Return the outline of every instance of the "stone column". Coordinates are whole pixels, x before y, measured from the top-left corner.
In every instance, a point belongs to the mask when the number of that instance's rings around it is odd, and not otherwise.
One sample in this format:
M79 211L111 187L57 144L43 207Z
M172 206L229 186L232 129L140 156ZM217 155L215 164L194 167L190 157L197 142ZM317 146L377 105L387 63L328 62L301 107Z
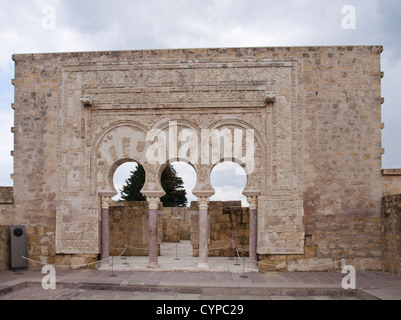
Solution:
M147 197L147 200L149 208L149 261L148 268L159 268L158 259L158 209L160 201L160 197Z
M258 197L256 196L251 196L247 199L250 206L250 225L249 246L249 259L256 262L258 261L257 248L257 232L258 224L257 220L258 214Z
M208 206L210 201L210 197L198 197L199 213L199 260L198 269L201 269L205 270L209 269L208 260Z
M104 260L109 258L109 210L111 199L109 196L102 196L100 197L101 203L101 260Z

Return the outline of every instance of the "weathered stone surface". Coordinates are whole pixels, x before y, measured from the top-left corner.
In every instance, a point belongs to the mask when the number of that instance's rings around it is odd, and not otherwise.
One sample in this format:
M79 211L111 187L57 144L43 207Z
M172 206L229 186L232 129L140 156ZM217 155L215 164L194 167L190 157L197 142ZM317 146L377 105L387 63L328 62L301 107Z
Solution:
M241 256L247 256L249 253L249 208L242 208L240 201L236 202L232 201L220 202L210 202L208 211L209 215L209 235L208 239L209 249L208 247L209 256L214 257L226 257L235 256L237 253L236 249L239 249ZM199 256L199 236L198 232L199 226L199 219L198 215L192 215L191 226L191 242L193 246L193 256Z
M122 256L149 256L148 246L149 248L149 210L146 202L124 202L122 203L116 203L110 206L109 211L110 248L110 256L118 256L126 249ZM162 224L161 220L159 220L159 232L160 232ZM161 241L161 233L159 236L159 244Z
M182 240L190 240L191 236L191 232L190 228L191 224L191 216L189 208L163 208L164 214L160 218L162 222L163 236L163 242L179 242Z
M11 227L7 226L0 225L0 270L8 270L10 267L10 228Z
M152 129L168 130L170 121L176 121L179 131L190 128L201 141L201 130L225 129L232 134L236 129L255 130L255 168L245 167L249 174L245 194L258 193L258 252L262 259L293 260L297 270L310 263L344 259L357 263L361 268L378 269L381 264L381 201L383 193L381 130L381 93L380 46L244 48L103 52L14 55L15 67L14 187L14 208L12 222L55 232L54 238L46 239L48 249L38 249L39 236L36 228L29 239L30 250L42 260L47 260L51 254L69 256L94 256L100 253L100 194L116 194L112 178L117 167L127 161L136 161L144 165L146 172L145 191L149 194L161 192L160 177L163 165L153 165L146 161L146 153L150 145L145 136ZM213 194L210 178L211 170L221 159L205 164L182 153L180 159L192 164L197 174L196 194ZM239 155L229 159L242 163ZM178 148L185 144L179 140ZM241 150L245 154L244 143Z
M0 187L0 204L13 204L13 188L11 187Z
M393 196L388 196L383 198L382 214L383 234L382 232L383 250L383 269L389 272L401 275L401 205L401 195L397 195Z
M401 194L401 169L385 169L387 170L383 170L383 195L384 197Z
M14 211L13 187L0 187L0 225L5 225L5 226L14 224L13 223L14 213Z

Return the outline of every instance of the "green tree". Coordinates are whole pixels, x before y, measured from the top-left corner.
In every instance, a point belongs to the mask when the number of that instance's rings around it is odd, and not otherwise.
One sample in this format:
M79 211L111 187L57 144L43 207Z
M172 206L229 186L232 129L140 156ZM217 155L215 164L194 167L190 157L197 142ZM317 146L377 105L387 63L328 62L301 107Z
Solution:
M125 201L146 201L146 197L142 194L140 192L144 185L146 176L145 171L142 165L138 164L136 169L132 170L130 176L125 182L125 184L120 191L121 191L121 198Z
M173 166L169 165L164 169L161 178L161 184L163 189L167 194L161 198L161 203L162 201L164 207L185 207L187 204L186 190L184 188L184 183L181 177L178 176L176 171Z
M166 195L161 198L164 207L185 207L187 204L186 190L184 188L184 184L182 178L178 176L176 171L173 166L169 165L162 171L161 184ZM121 190L122 199L125 201L146 201L146 197L142 194L140 192L144 185L146 176L142 165L138 164L137 168L131 172L131 176L126 180L125 184Z

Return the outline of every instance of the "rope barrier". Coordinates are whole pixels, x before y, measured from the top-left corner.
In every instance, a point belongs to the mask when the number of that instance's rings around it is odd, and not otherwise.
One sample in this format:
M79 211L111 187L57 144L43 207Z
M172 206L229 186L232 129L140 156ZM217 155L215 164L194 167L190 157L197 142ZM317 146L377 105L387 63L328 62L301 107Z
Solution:
M236 248L235 249L230 246L224 246L226 247L208 248L209 251L217 250L221 250L223 249L231 251L235 250L237 256L239 260L259 265L263 265L278 268L276 269L288 268L288 265L280 266L280 264L272 264L261 261L257 261L251 260L247 258L242 258L239 251L250 251L246 249ZM80 265L61 265L51 264L45 263L38 261L22 256L23 259L40 265L50 265L54 267L61 268L81 268L86 267L108 261L110 261L112 257L111 257L91 263L84 264ZM338 263L347 263L342 259L328 263L311 265L301 266L303 268L308 269L326 266L333 265L336 269ZM146 251L150 250L147 248L141 248L124 245L124 248L114 248L117 250L123 250L118 257L122 257L124 253L125 253L127 249L134 249Z
M317 267L328 266L334 264L336 268L337 267L336 265L337 263L341 263L344 261L342 260L337 260L329 263L321 264L312 265L308 266L304 266L303 268L310 268ZM275 265L263 262L250 260L251 259L245 259L247 260L251 263L260 264L275 267L278 269L283 267L278 266L280 265ZM286 265L285 267L287 267Z
M145 251L149 251L149 249L147 248L142 248L134 247L126 245L123 245L127 248L132 249L142 250Z
M91 265L99 264L106 261L108 261L113 257L111 257L101 260L91 263L84 264L80 265L60 265L45 263L31 259L27 258L28 257L21 256L22 259L44 266L47 265L59 268L67 269L68 268L73 268L71 269L87 267ZM120 257L125 253L126 249L124 249L120 255L117 257Z
M109 258L91 263L80 265L60 265L45 263L38 261L22 256L23 259L40 265L49 265L54 267L63 268L80 268L96 264L110 260L112 258Z
M243 259L241 257L239 253L239 249L237 248L236 250L238 258L242 261Z

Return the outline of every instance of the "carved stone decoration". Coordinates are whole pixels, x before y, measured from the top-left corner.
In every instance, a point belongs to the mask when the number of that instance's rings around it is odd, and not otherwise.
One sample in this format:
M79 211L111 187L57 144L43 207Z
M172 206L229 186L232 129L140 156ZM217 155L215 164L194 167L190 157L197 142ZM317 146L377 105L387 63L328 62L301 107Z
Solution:
M100 205L102 209L109 209L112 200L111 199L109 196L101 196L100 198L101 204L102 205Z
M92 98L91 97L86 95L87 96L82 96L80 100L84 107L88 108L93 107L93 103L94 103Z
M101 234L99 231L99 209L82 209L82 203L73 199L60 201L56 214L56 250L64 252L66 254L87 254L100 253L99 242ZM85 211L85 215L80 214Z
M96 210L92 204L94 198L106 194L110 196L117 194L113 182L113 174L122 163L135 161L143 165L146 173L146 182L141 192L150 199L163 196L164 192L160 184L161 169L171 161L182 161L192 164L197 174L197 183L192 193L200 199L201 211L207 211L207 206L201 198L212 196L215 192L209 178L214 167L224 161L235 162L244 168L247 175L247 185L245 189L248 194L259 195L258 215L265 218L269 213L262 197L278 198L293 195L300 196L302 179L302 147L299 142L302 129L299 118L298 83L298 61L289 59L263 60L250 57L245 60L223 54L221 58L196 62L166 57L153 64L155 57L143 56L137 60L120 57L115 60L95 61L84 60L77 65L75 61L66 59L61 66L58 127L57 132L57 164L58 198L61 206L70 201L76 201L80 203L77 225L86 225ZM258 226L258 242L260 249L282 247L275 237ZM65 206L62 220L58 222L66 237L74 238L74 229L62 224L75 217L75 212ZM59 241L58 253L71 252L71 242ZM155 143L169 143L177 141L175 153L169 148L155 148ZM222 158L218 148L214 149L213 141L220 141L219 135L225 142L219 147L225 150ZM206 149L203 138L217 130L217 139L210 138ZM151 130L165 131L165 135L152 139ZM156 155L160 163L153 163L149 157L149 149ZM246 139L251 130L255 134L253 143ZM253 162L246 162L248 154L254 155ZM237 137L239 141L234 142L232 151L229 143ZM86 253L78 246L73 251ZM94 240L88 239L93 249ZM296 221L302 229L303 222ZM194 147L189 141L197 142ZM99 227L94 223L93 230Z
M364 269L378 270L382 266L383 247L380 241L382 191L394 188L398 181L383 177L381 156L382 150L380 105L383 101L380 92L380 59L383 48L379 46L325 46L321 47L280 47L146 50L111 52L47 53L14 55L15 68L14 127L14 204L5 204L6 221L26 225L33 233L28 239L29 252L42 261L60 257L70 260L99 256L102 233L99 223L108 204L101 204L100 196L113 197L118 194L112 178L118 167L127 162L136 162L143 165L148 179L142 193L149 197L161 197L163 193L160 181L161 169L176 160L188 163L196 169L197 179L193 194L200 198L201 216L206 217L207 206L201 199L215 193L210 177L212 170L222 162L235 162L245 170L247 181L243 194L247 197L257 196L257 207L252 197L250 210L257 213L257 252L260 258L287 264L287 268L303 269L308 262L339 258L339 253ZM49 232L55 231L55 243L42 247L42 238L34 236L43 228ZM213 142L203 145L204 137L213 130L218 130L214 140L222 143L215 148ZM169 130L175 124L176 129L153 140L151 130ZM228 151L233 137L237 137L236 152L221 155L221 150ZM177 140L177 153L162 145ZM249 143L244 132L254 130L254 143ZM254 164L244 161L253 149L244 146L254 147ZM196 142L207 151L198 150L189 141ZM269 255L293 255L289 259ZM151 217L156 217L154 203ZM157 164L151 163L155 158L161 161ZM161 149L153 148L157 142Z
M258 196L251 196L247 197L247 200L250 206L249 208L252 210L253 209L257 209L258 207Z
M272 104L276 102L277 94L273 92L267 92L265 95L264 102L267 106L267 104Z
M208 197L198 197L197 199L198 205L200 210L207 210L209 206L210 200L210 198Z
M158 197L147 197L148 206L150 210L157 210L159 207L160 202L160 198Z
M288 199L279 198L275 199L262 197L259 197L258 218L258 254L304 254L305 229L303 223L304 212L303 205L303 201L289 197Z

